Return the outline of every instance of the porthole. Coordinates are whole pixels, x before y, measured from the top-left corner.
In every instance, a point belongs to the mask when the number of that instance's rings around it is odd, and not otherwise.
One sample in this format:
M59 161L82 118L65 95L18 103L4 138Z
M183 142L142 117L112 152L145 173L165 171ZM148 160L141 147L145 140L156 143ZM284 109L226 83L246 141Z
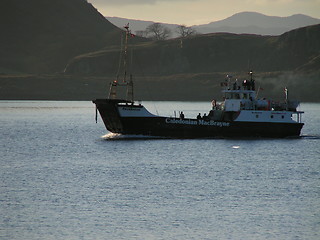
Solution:
M256 118L259 118L259 115L256 115Z
M282 119L284 119L284 115L282 115Z
M273 114L272 116L271 114L271 118L274 118Z

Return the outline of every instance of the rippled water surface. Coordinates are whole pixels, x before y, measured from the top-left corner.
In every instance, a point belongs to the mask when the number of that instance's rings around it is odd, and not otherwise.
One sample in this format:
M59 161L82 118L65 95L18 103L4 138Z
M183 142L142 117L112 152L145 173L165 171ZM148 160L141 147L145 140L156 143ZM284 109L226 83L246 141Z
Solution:
M89 102L2 102L0 104L0 154L1 158L0 179L0 239L311 239L320 240L320 104L302 104L301 109L306 112L303 119L306 124L299 139L279 139L235 140L229 139L193 140L134 138L110 135L105 129L101 120L96 125L94 105ZM183 110L187 116L195 116L200 111L207 111L211 105L206 103L165 102L148 102L144 104L154 113L174 115L174 111Z

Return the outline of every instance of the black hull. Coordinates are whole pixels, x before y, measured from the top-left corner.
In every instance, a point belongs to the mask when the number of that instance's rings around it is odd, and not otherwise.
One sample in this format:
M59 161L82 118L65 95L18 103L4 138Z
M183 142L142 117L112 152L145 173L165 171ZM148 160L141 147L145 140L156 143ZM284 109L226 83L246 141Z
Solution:
M156 118L152 119L148 118L143 118L139 119L133 118L123 118L122 121L124 127L122 131L116 133L126 134L156 136L178 138L238 138L255 137L276 138L295 137L299 136L303 124L268 123L228 122L215 122L219 125L219 123L224 124L230 123L226 126L215 126L178 124L170 124L166 123L166 118Z
M253 137L268 138L275 138L298 137L303 126L303 123L281 123L259 122L216 121L208 121L192 119L184 119L161 117L157 116L151 117L121 117L117 109L119 102L118 100L101 100L103 99L94 101L106 127L110 132L123 134L126 135L140 135L165 137L174 138L249 138ZM124 100L122 103L126 103Z

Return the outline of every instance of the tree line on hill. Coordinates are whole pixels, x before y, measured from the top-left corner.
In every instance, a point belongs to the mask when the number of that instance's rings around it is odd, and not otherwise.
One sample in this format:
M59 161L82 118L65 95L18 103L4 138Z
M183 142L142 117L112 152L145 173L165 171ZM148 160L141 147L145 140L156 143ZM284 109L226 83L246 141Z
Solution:
M148 25L145 30L139 30L135 32L137 36L149 38L153 40L165 40L171 37L172 33L172 30L164 25L165 24L157 23L153 23L149 25ZM175 29L175 33L177 33L179 38L180 37L186 37L191 36L196 34L196 30L195 29L191 27L187 27L186 25L178 25Z

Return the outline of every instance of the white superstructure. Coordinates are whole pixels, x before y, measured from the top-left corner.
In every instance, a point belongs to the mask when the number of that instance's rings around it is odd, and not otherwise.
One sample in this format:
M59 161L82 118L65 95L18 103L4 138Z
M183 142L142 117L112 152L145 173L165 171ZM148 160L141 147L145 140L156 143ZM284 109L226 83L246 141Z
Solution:
M303 112L296 110L300 102L294 101L289 101L287 98L287 91L285 88L286 94L285 102L280 103L265 99L257 99L255 88L255 82L252 77L252 70L249 74L251 79L242 81L240 85L236 79L232 84L231 77L227 77L226 81L221 84L224 89L221 91L224 95L224 101L220 104L213 103L213 111L222 111L226 113L232 113L232 120L235 121L247 122L292 123L301 122L301 115Z

